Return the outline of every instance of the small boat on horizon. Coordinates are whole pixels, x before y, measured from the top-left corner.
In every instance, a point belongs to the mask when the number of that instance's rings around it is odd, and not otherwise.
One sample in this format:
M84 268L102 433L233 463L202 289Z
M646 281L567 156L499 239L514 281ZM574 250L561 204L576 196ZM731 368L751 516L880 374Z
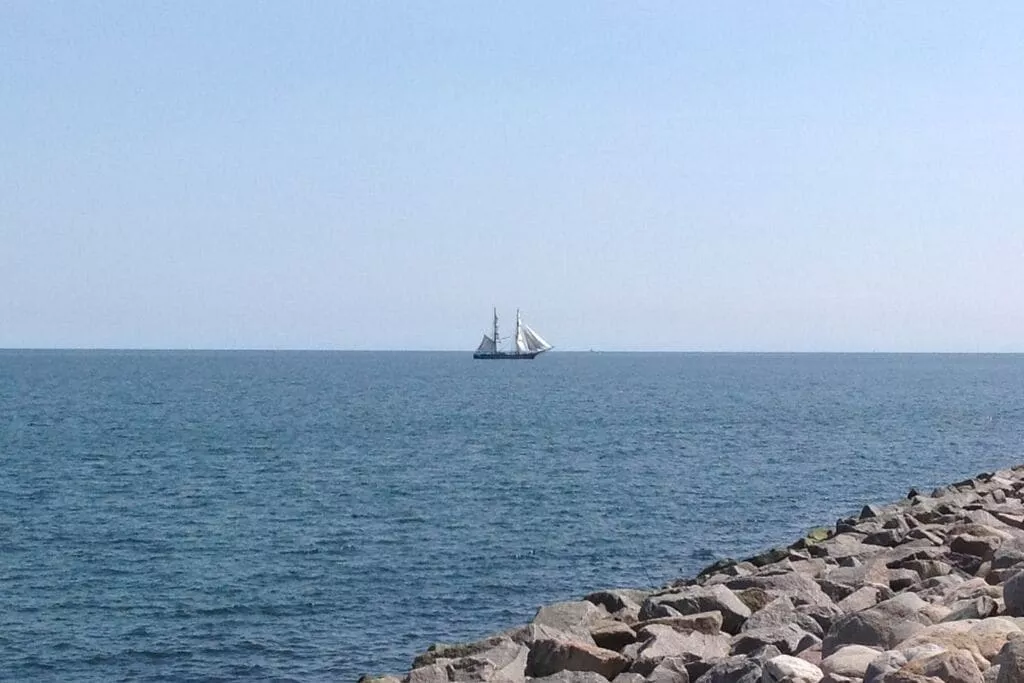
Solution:
M484 335L480 344L473 355L473 359L532 359L553 347L531 328L522 322L519 310L517 308L515 333L512 339L512 349L508 351L497 350L500 340L498 332L498 317L495 307L493 315L493 323L492 336Z

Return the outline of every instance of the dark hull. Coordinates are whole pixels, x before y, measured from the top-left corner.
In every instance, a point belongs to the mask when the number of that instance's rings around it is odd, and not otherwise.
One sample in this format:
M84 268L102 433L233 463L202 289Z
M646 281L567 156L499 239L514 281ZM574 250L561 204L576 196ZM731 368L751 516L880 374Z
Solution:
M532 359L539 355L540 351L536 352L521 353L501 352L490 353L482 352L476 352L472 355L474 359L506 359L510 360L525 359Z

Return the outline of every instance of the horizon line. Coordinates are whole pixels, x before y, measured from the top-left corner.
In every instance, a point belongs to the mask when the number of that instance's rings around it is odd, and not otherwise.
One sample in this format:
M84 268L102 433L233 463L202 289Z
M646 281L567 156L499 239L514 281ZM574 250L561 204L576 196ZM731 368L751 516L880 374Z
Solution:
M12 347L0 346L0 352L157 352L208 352L241 353L249 352L270 353L278 352L287 353L438 353L471 355L473 350L457 349L374 348L290 347L154 347L84 346L80 347L66 346ZM1024 350L886 350L882 349L860 350L813 350L741 349L737 350L723 349L591 349L554 349L550 352L561 354L636 354L739 355L1024 355Z

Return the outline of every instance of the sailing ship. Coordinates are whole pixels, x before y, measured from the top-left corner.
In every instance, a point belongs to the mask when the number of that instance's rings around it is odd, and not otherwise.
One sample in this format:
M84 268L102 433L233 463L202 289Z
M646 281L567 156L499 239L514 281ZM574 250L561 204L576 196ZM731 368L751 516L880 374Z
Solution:
M498 328L498 316L495 308L493 316L493 325L492 336L484 335L480 344L473 355L474 359L531 359L553 347L522 321L518 308L516 315L516 324L511 351L504 351L498 350L499 339Z

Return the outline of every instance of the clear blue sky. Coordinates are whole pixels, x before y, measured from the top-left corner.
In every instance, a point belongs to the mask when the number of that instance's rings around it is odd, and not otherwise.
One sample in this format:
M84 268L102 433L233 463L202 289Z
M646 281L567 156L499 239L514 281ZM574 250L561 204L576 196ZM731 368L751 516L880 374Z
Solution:
M0 6L0 347L473 349L497 305L508 323L517 305L540 332L561 349L1024 351L1024 4L1017 2L631 2L45 2L14 0Z

